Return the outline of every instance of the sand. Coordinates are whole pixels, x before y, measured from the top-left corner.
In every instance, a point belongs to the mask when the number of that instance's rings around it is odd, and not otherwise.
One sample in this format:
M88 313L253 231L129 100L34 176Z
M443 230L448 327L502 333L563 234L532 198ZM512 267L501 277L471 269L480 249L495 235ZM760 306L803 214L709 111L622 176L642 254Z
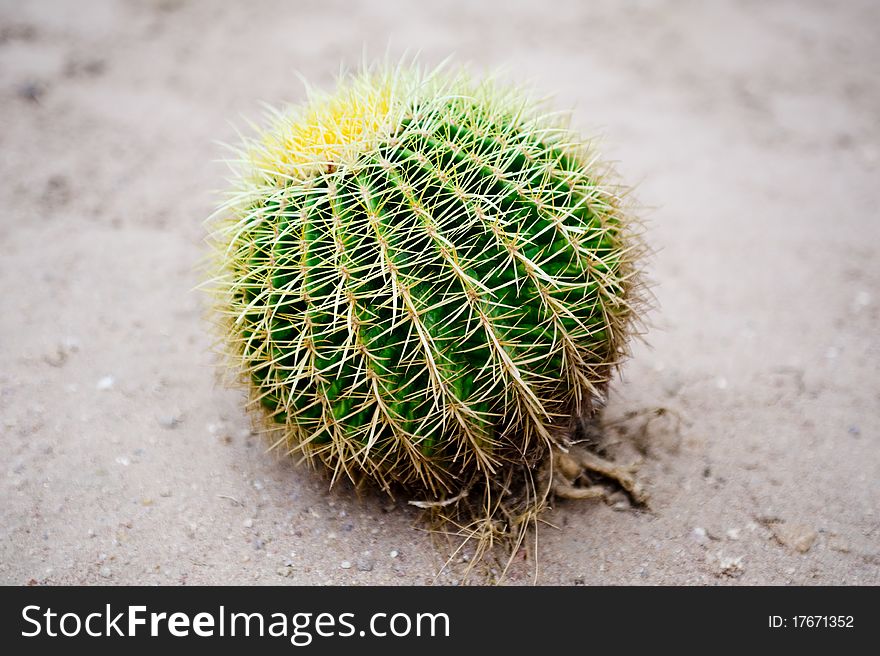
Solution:
M575 109L575 126L598 137L645 209L646 239L656 252L646 265L657 301L649 329L614 385L606 414L613 419L640 413L609 433L609 452L622 461L640 458L640 476L652 495L651 512L637 512L597 502L558 501L538 533L538 548L519 554L505 582L553 584L880 584L880 185L880 50L877 3L553 2L416 3L266 2L4 2L0 11L0 278L3 287L0 317L0 584L452 584L461 580L461 563L437 575L443 560L416 509L340 485L329 492L321 475L271 454L251 431L241 391L218 386L196 266L203 252L203 224L225 183L222 143L262 113L261 101L276 105L303 99L299 71L317 86L329 86L342 63L356 67L363 54L419 52L432 65L451 54L482 72L505 66L508 75ZM645 416L658 407L667 412L641 429Z

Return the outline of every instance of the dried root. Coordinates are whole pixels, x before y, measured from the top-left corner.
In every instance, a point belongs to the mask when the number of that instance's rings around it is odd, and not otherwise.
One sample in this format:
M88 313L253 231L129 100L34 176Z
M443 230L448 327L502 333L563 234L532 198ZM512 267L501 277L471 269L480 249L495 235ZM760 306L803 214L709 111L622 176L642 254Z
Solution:
M646 506L648 498L643 488L634 477L635 466L621 466L603 458L581 446L575 445L564 451L557 449L545 461L539 473L539 479L548 485L550 493L557 498L570 499L607 499L616 491L615 487L623 490L636 506Z
M466 564L463 577L466 581L476 565L483 565L491 574L488 578L497 582L503 579L517 556L524 555L523 547L530 551L531 542L537 543L538 525L553 499L602 500L611 504L624 493L634 507L646 508L649 496L635 475L637 464L622 465L599 455L594 448L604 441L599 424L589 421L574 423L562 444L549 448L540 464L535 467L522 466L509 469L501 482L488 479L474 483L461 493L437 503L409 502L428 511L435 536L446 536L449 556L440 572L457 562ZM534 574L536 579L538 570L536 561Z

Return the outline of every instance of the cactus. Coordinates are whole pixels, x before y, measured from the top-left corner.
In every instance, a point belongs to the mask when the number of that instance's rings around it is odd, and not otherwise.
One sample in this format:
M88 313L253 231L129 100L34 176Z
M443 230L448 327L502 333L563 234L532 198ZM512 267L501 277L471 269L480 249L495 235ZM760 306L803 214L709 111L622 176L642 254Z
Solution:
M571 416L589 416L603 399L612 371L624 354L638 308L638 243L610 170L562 118L518 88L507 87L493 79L478 81L465 72L385 65L343 77L332 96L312 92L306 105L284 113L273 112L268 125L236 148L234 190L212 220L212 239L217 257L213 281L224 340L272 432L274 446L324 462L336 477L373 481L390 492L398 487L430 499L447 499L476 482L501 477L513 467L535 467L553 444L561 444Z

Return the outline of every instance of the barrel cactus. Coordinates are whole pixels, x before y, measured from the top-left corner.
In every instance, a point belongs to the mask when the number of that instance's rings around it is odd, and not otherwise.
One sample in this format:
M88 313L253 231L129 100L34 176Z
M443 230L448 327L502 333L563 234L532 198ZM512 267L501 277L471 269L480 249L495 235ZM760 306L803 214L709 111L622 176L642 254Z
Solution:
M212 280L225 342L277 447L327 465L334 476L371 481L387 491L404 490L413 498L441 501L456 497L473 485L502 479L514 469L534 469L556 444L564 449L571 416L589 416L604 398L611 373L624 354L638 308L638 244L618 186L608 168L562 118L518 88L458 71L385 65L343 76L333 94L311 92L304 106L275 113L235 150L233 190L210 224L217 266Z

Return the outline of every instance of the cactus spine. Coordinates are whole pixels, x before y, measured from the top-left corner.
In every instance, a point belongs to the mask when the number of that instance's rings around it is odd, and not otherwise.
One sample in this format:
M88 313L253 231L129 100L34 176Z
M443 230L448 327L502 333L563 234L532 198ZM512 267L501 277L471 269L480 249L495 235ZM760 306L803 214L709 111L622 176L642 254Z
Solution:
M275 445L325 462L337 476L366 477L387 489L395 483L439 499L512 466L534 465L575 414L588 414L604 394L611 371L623 354L634 317L638 247L615 186L592 151L559 119L518 91L490 81L476 82L464 73L384 67L343 78L335 95L313 96L303 108L274 116L269 127L245 142L238 152L234 192L213 220L213 239L218 257L215 289L226 341L275 434Z

